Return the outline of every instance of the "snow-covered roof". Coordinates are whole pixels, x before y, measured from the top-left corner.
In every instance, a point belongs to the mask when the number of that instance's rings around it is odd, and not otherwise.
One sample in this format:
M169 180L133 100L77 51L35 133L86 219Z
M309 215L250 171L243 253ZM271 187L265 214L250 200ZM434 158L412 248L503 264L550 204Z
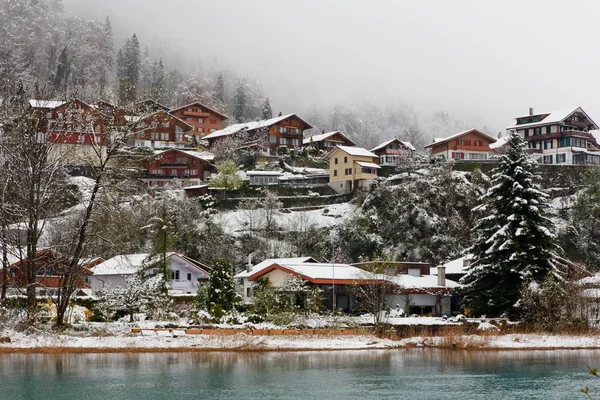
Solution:
M303 144L306 145L310 144L312 142L319 142L324 140L336 134L338 134L342 136L348 141L353 144L355 144L355 142L350 139L345 135L339 131L330 131L332 132L328 132L320 134L314 135L310 137L303 140Z
M295 258L281 258L267 259L256 265L252 267L252 271L244 271L235 275L234 278L246 278L253 274L262 270L270 266L275 263L280 264L285 264L292 263L290 264L307 263L315 260L311 257L297 257Z
M410 142L406 141L401 141L397 139L393 139L389 140L382 143L370 150L372 152L376 151L383 148L396 141L400 143L410 150L417 151L414 147Z
M438 277L433 275L414 276L407 274L399 274L401 275L389 276L385 276L386 280L399 286L404 289L426 289L455 288L459 286L459 283L446 279L445 282L445 286L438 285Z
M380 169L381 167L377 164L369 162L356 161L356 163L362 167L369 168Z
M64 104L66 103L63 101L49 100L45 100L31 99L30 98L29 103L33 108L45 108L52 109Z
M295 264L285 263L281 266L304 276L316 280L365 280L376 279L375 275L359 268L345 264L331 264L309 263Z
M213 153L203 151L189 150L171 148L171 149L156 151L152 157L152 158L159 155L172 151L180 152L191 156L195 158L201 159L209 162L213 161L215 157Z
M508 143L508 139L509 139L507 136L503 136L499 138L498 139L496 142L492 143L489 144L490 149L495 149L500 148Z
M380 157L366 149L359 147L343 146L339 145L335 148L341 150L352 156L362 156L369 157L378 158ZM329 158L335 151L335 150L329 153Z
M93 274L96 275L130 275L138 272L143 265L149 260L151 254L145 253L138 253L140 254L119 255L114 257L99 264L92 268Z
M280 116L265 120L243 123L232 125L203 137L203 139L213 139L226 136L229 136L239 132L246 131L252 131L264 128L267 128L282 121L291 117L297 118L308 126L307 130L313 127L295 114L289 114Z
M204 188L209 186L206 184L200 184L202 185L198 185L188 186L184 187L183 190L190 190Z
M465 260L469 260L472 256L470 254L450 261L439 266L445 267L445 274L465 274L468 268L465 264ZM431 275L437 275L437 267L433 267L431 270Z
M246 171L246 175L251 176L279 176L283 173L280 171Z
M536 116L547 115L539 121L525 124L521 124L509 126L507 129L519 129L558 123L563 121L576 112L584 114L595 127L594 129L599 129L598 125L586 114L581 107L571 107L542 113L537 113L531 116ZM525 116L523 117L516 117L519 118L524 118L529 116Z
M482 136L486 138L492 143L498 141L494 138L476 129L468 129L470 130L463 131L445 138L434 138L434 142L430 144L425 146L424 148L432 147L434 145L439 144L453 140L462 136L470 133L474 133Z

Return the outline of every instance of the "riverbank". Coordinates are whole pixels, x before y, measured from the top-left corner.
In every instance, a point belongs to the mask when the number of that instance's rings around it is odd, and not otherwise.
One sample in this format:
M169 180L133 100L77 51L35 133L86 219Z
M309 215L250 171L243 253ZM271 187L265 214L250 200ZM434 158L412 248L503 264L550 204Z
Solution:
M373 335L341 336L324 336L308 335L286 336L253 336L242 333L234 335L207 334L203 335L180 335L174 336L172 332L157 332L141 334L98 336L63 334L43 332L28 334L13 332L9 343L0 343L0 353L115 353L174 352L209 352L216 351L239 352L310 351L391 349L414 348L439 348L461 350L507 350L600 349L600 337L588 336L530 334L438 336L397 339L379 338Z

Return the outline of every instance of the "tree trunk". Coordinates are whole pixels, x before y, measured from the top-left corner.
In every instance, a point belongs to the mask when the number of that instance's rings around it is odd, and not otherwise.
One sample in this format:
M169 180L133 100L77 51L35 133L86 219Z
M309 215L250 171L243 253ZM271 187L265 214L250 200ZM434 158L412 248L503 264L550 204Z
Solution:
M130 317L129 322L132 323L134 322L134 312L135 311L131 310L129 312Z

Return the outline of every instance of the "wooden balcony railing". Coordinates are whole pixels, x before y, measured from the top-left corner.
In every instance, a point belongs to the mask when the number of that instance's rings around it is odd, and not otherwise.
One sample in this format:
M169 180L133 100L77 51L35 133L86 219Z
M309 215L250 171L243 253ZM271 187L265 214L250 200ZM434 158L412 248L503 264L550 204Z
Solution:
M483 146L463 145L456 145L456 150L462 150L481 151L490 151L490 149L488 145Z

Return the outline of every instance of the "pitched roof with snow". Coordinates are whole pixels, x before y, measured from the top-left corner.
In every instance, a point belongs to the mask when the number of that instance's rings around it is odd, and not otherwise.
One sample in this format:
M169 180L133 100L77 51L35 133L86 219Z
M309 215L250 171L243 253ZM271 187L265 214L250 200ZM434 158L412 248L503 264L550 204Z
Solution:
M334 150L329 153L329 157L331 157L338 149L343 151L352 156L359 156L370 157L379 159L379 156L366 149L359 147L344 146L338 145Z
M235 275L234 278L246 278L253 274L262 270L270 266L275 263L281 264L285 264L292 263L290 264L310 263L314 263L317 261L311 257L297 257L295 258L281 258L267 259L256 265L252 267L251 271L244 271Z
M369 162L356 161L356 164L360 165L362 167L369 168L380 169L381 167L377 164Z
M400 274L393 276L386 276L385 279L392 283L397 285L404 289L419 289L423 290L434 289L452 289L458 287L459 283L447 279L445 280L446 284L443 286L438 285L438 277L433 275L414 276L407 274Z
M311 143L312 142L314 143L323 141L330 137L335 135L337 134L344 137L347 141L355 145L355 142L339 131L331 131L333 132L328 132L320 134L314 135L310 137L303 140L303 145L307 145Z
M541 126L552 124L556 124L565 120L569 117L576 112L580 112L591 122L593 126L592 130L596 130L600 128L598 126L581 107L571 107L543 113L536 113L530 117L542 117L540 121L523 124L516 124L508 127L507 129L517 129ZM529 117L528 115L523 117L517 117L516 120L523 118Z
M224 120L228 119L229 118L225 115L203 104L199 102L194 102L189 104L171 109L169 112L171 113L190 107L195 106L206 109L210 112L219 116Z
M295 114L288 114L265 120L242 123L232 125L203 137L203 139L213 139L221 137L228 136L241 132L248 132L270 127L284 120L292 117L296 118L306 125L306 129L310 129L313 127Z
M48 100L30 99L29 104L34 108L49 109L53 109L61 105L65 104L65 101Z
M138 253L140 254L119 255L114 257L99 264L92 268L93 274L96 275L130 275L139 271L150 259L150 254L146 253Z
M424 146L424 148L427 148L456 139L467 134L472 133L479 135L487 139L491 144L497 141L496 139L476 129L470 129L450 136L445 138L434 138L434 142L428 145Z
M369 272L353 266L345 264L302 263L294 263L272 262L262 268L258 271L252 271L248 279L255 280L276 269L282 270L314 283L326 284L330 282L357 281L363 281L376 280L377 276Z
M401 141L398 139L394 138L394 139L389 140L382 143L370 150L372 152L374 152L383 148L394 142L398 142L404 146L409 150L416 151L415 147L409 142L407 141Z

